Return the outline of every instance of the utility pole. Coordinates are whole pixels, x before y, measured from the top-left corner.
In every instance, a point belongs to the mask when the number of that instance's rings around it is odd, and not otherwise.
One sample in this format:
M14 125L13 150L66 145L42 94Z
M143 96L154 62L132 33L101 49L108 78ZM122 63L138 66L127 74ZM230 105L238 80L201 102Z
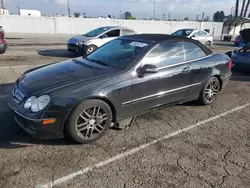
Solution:
M18 14L20 15L20 8L19 4L16 6L18 10Z
M165 21L165 16L167 15L163 14L162 13L163 21Z
M171 12L169 12L168 16L168 20L169 22L171 20L170 16L171 18Z
M200 29L204 29L203 28L204 14L205 14L203 11L202 16L202 18L200 26Z
M199 21L199 14L197 14L196 22L197 21Z
M1 0L2 8L2 12L3 16L5 13L4 9L4 5L3 0Z
M68 15L70 18L70 7L69 0L68 1Z
M153 4L153 20L155 20L155 0L152 1L154 1Z

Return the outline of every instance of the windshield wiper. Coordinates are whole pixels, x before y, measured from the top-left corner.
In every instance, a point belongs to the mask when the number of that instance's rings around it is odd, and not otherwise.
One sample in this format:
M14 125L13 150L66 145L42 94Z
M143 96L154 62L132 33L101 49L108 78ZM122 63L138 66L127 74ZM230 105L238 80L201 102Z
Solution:
M90 59L86 57L86 60L97 63L98 64L109 67L110 66L106 63L100 60L98 60Z

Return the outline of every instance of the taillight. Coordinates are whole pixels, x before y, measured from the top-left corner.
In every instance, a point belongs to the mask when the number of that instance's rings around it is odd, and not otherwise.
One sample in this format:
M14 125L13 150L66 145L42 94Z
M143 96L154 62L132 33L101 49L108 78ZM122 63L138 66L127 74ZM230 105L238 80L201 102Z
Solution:
M233 65L233 63L231 59L230 60L228 66L229 69L232 69Z
M4 33L2 32L0 32L0 41L1 43L4 39Z
M2 32L0 32L0 40L3 40L4 38L4 33Z

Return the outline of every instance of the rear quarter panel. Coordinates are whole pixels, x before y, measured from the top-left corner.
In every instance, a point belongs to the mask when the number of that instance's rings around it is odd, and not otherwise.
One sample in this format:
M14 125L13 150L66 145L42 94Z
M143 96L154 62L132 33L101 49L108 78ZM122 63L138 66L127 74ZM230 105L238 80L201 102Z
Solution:
M231 74L231 71L228 66L229 64L230 59L227 55L221 54L213 54L205 58L201 59L197 61L191 62L190 65L192 68L192 83L201 83L200 87L193 90L193 94L198 93L199 93L209 79L214 76L218 77L222 82L223 78Z

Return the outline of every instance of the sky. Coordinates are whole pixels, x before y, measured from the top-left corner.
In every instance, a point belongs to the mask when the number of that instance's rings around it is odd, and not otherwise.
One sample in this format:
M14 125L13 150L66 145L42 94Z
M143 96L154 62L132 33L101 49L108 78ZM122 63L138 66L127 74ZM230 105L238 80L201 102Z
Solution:
M127 11L131 12L133 16L139 19L147 18L148 19L153 17L153 2L155 1L155 12L156 18L162 19L162 15L165 14L167 19L169 12L171 19L182 19L187 16L190 19L196 19L198 13L201 19L202 12L205 12L205 16L210 16L211 20L213 13L219 10L223 10L226 15L230 14L232 8L235 4L235 0L73 0L69 0L72 14L78 10L81 14L85 12L87 16L91 17L108 16L109 14L116 17L119 17L120 13ZM67 14L67 0L4 0L4 7L10 11L8 12L17 13L17 5L19 5L21 9L31 9L40 10L42 14L50 15L61 14Z

